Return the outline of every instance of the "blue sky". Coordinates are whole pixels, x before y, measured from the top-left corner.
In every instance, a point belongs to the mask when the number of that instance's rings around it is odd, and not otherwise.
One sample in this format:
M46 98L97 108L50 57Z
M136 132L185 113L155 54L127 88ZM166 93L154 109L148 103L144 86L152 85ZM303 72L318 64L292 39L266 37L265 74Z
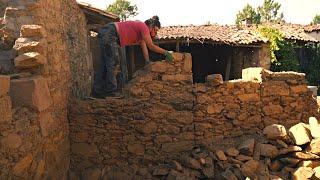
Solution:
M198 1L190 0L131 0L132 3L138 5L138 15L132 19L143 21L154 15L158 15L163 26L174 25L191 25L189 24L199 25L204 24L209 21L212 23L225 24L233 24L235 20L237 12L243 8L248 3L253 6L256 7L262 4L264 0L196 0ZM288 22L302 24L306 24L310 23L315 15L320 13L320 0L274 0L281 4L281 11L284 12L285 20ZM78 0L76 1L89 3L93 6L102 9L106 9L107 5L112 3L116 0Z

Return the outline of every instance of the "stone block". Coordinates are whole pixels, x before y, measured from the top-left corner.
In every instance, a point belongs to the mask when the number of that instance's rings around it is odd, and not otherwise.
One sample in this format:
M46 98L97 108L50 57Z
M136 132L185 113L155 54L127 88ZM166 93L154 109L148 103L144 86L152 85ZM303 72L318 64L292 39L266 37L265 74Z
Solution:
M14 61L15 67L20 68L31 68L46 64L47 62L47 58L42 55L36 52L29 52L20 55L14 59Z
M0 97L5 96L8 94L10 87L10 78L9 76L1 75L0 76Z
M11 107L12 109L11 100L9 96L3 96L5 97L0 97L0 124L6 122L11 122L12 118L12 112Z
M294 171L292 179L295 180L305 180L311 178L314 173L312 168L308 167L302 167L298 168L298 169Z
M268 139L281 139L287 136L286 128L282 125L273 124L268 126L263 129L263 134L265 134L266 135Z
M213 105L209 105L207 108L207 113L212 114L217 114L222 112L220 111L222 111L224 107L222 105L216 104L211 104Z
M320 125L318 121L315 117L310 117L309 120L310 129L312 137L315 138L320 138Z
M217 86L223 84L223 78L221 74L210 74L212 75L209 75L206 77L206 81L209 86Z
M275 146L268 144L260 144L260 152L261 156L263 156L273 158L277 156L279 152L278 150Z
M318 139L313 139L307 147L307 152L309 152L313 154L320 155L320 138L316 138Z
M131 153L135 155L140 155L140 156L144 154L145 150L145 149L144 145L140 144L129 144L127 148L129 153Z
M46 37L46 33L44 28L42 26L38 25L24 25L21 27L20 36L23 37Z
M40 128L42 136L45 137L49 135L50 135L50 133L54 131L57 128L54 126L55 121L54 120L51 112L41 112L39 116Z
M184 56L184 58L183 71L187 73L191 73L192 71L192 57L190 53L185 53Z
M46 80L44 78L40 77L35 77L33 78L26 78L14 80L11 81L10 90L10 94L12 101L13 107L24 106L30 107L35 109L40 112L43 111L51 106L52 102L52 101Z
M247 81L251 81L262 82L261 72L263 71L263 68L257 67L253 67L251 68L247 68L242 70L242 79Z
M170 65L165 62L159 61L157 62L156 62L152 64L151 65L151 71L154 72L158 73L162 73L166 72L169 68L168 66Z
M44 54L45 52L45 48L46 44L44 39L39 40L35 40L30 38L18 38L15 42L15 44L13 48L18 52L18 56L19 55L29 52L37 52L41 54Z
M296 145L302 145L307 143L311 141L311 135L309 131L305 126L304 123L300 123L293 126L289 129L289 134L291 138L292 138Z

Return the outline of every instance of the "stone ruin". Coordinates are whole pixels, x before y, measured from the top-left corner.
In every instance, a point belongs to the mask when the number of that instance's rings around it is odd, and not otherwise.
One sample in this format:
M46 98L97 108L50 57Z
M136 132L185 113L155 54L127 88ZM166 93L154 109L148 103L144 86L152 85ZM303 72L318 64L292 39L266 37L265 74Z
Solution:
M85 19L74 0L16 0L8 1L1 27L0 72L0 117L0 179L164 179L243 179L247 177L251 179L294 179L319 178L319 149L318 122L314 119L319 119L317 102L308 89L304 74L292 72L275 73L261 68L251 68L243 70L242 79L223 82L221 75L209 75L205 84L192 84L192 56L187 53L174 53L175 63L171 65L164 61L157 61L139 70L125 88L123 98L87 99L83 98L90 96L92 79L92 64Z

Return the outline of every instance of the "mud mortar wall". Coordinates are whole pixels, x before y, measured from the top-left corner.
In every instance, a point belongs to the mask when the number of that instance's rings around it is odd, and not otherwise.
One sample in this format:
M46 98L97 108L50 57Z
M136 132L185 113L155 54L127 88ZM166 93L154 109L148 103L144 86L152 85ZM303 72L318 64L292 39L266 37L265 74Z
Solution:
M90 95L92 66L90 62L86 21L75 0L35 0L31 1L17 0L8 2L1 30L3 36L0 52L0 68L3 62L10 67L5 76L0 76L0 175L0 179L67 179L70 159L69 128L67 116L69 99L84 97ZM3 56L9 52L10 56Z
M71 171L78 176L84 176L93 172L99 174L106 172L113 166L121 167L126 171L129 167L145 167L149 164L164 162L169 159L177 159L180 154L191 149L196 145L205 145L212 149L233 146L249 136L258 138L263 128L267 125L275 123L281 123L288 127L298 122L307 121L307 117L317 115L317 108L316 101L308 91L304 75L292 72L284 73L274 73L258 68L250 68L243 71L243 79L225 82L219 81L219 78L214 78L203 84L192 85L191 66L191 54L175 54L176 60L175 64L171 65L164 61L155 63L136 73L135 77L128 85L125 99L109 98L101 100L77 101L73 103L70 118L71 164Z

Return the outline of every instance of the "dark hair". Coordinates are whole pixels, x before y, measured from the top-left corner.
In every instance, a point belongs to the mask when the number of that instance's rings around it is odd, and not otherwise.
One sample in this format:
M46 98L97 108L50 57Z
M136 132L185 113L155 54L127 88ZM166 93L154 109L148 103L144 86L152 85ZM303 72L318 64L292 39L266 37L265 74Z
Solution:
M145 21L145 24L148 26L153 27L157 27L161 28L161 24L159 20L159 17L155 15L156 16L154 16L151 18Z

